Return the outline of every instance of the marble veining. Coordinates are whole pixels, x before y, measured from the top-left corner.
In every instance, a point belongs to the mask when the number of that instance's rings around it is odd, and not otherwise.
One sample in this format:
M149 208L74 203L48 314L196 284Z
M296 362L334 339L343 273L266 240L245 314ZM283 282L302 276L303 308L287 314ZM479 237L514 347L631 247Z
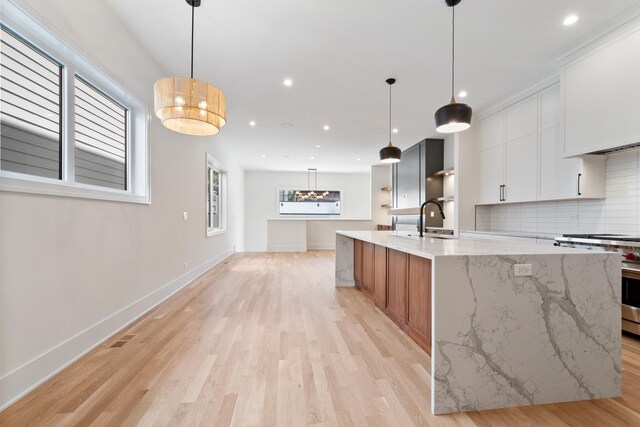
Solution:
M354 275L354 243L353 239L344 236L336 233L335 271L335 283L337 287L355 286Z
M621 396L621 260L619 254L517 242L479 239L411 239L392 232L341 231L336 234L336 286L353 286L353 238L431 259L433 263L432 293L432 413L439 414ZM514 264L532 264L532 276L520 277L514 275Z
M621 368L620 307L620 260L616 254L594 253L554 256L486 256L437 258L434 301L433 410L435 414L617 396L620 395ZM512 265L517 263L533 263L534 273L532 277L514 277Z

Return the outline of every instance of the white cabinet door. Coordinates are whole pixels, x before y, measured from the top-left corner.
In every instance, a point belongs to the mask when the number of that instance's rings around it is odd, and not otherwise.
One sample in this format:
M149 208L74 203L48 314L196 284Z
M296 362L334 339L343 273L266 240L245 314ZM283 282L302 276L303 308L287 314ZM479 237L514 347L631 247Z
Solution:
M506 109L506 140L509 141L527 136L537 132L538 122L538 95L534 94L512 105Z
M505 180L504 201L509 202L516 202L535 201L537 197L538 167L537 160L538 155L537 132L514 140L507 141L505 145Z
M475 131L477 146L477 204L495 204L501 202L501 193L504 182L504 110L480 120Z
M578 198L578 184L579 176L582 172L583 160L578 158L564 158L564 147L562 139L560 122L561 116L561 99L559 83L540 91L540 192L539 196L540 200L552 200Z
M480 151L500 145L503 145L504 139L504 111L499 112L481 120L478 123L478 127L476 132L478 144L478 148Z
M512 105L506 109L506 116L505 169L505 187L503 193L503 201L510 202L518 202L533 201L537 200L538 178L538 142L537 138L538 132L538 94L536 93Z
M640 29L601 48L595 50L565 67L563 73L565 144L565 155L576 155L633 144L640 141L640 58Z
M540 97L539 99L540 107L540 129L547 129L554 126L560 125L561 117L561 102L560 83L556 83L544 89L539 93Z
M555 126L541 131L540 138L540 200L568 199L578 197L578 176L582 171L583 160L579 158L563 158L563 151L560 126Z
M478 192L478 204L496 204L501 202L501 187L504 182L504 161L503 144L479 151L478 156L478 180L477 184Z

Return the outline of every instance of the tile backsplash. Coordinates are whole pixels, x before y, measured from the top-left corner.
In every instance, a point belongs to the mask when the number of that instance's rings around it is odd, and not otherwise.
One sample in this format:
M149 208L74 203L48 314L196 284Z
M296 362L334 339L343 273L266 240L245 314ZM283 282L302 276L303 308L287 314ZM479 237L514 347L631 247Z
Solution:
M551 235L559 235L569 233L614 233L634 235L640 235L640 205L640 149L635 148L610 155L606 161L606 199L598 200L576 200L476 206L476 229L480 231L500 231L521 232Z

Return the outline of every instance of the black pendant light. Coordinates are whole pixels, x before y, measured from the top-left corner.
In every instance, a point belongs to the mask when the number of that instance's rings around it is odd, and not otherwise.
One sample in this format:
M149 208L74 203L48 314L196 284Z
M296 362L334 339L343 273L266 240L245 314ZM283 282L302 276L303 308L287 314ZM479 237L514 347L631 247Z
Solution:
M391 125L391 87L397 80L393 78L390 78L385 81L389 86L389 142L387 146L380 150L379 154L381 163L395 163L400 162L401 156L401 150L397 147L393 146L391 140L391 132L392 134Z
M472 108L466 104L457 102L454 95L455 85L455 6L461 2L461 0L445 0L446 4L452 8L452 61L451 70L452 74L451 83L451 98L450 103L437 110L434 117L437 131L441 133L453 133L462 131L468 129L470 126L472 115Z

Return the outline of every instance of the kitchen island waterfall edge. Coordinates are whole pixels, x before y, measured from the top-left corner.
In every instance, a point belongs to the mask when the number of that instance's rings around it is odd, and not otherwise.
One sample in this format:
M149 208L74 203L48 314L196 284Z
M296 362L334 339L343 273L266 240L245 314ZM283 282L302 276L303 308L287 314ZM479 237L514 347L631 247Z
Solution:
M617 254L538 245L526 243L480 239L413 238L386 231L339 231L336 236L336 286L355 286L354 240L358 240L431 260L430 293L430 343L432 366L431 409L434 414L439 414L621 396L620 275L620 258ZM531 265L531 276L514 276L515 264Z

